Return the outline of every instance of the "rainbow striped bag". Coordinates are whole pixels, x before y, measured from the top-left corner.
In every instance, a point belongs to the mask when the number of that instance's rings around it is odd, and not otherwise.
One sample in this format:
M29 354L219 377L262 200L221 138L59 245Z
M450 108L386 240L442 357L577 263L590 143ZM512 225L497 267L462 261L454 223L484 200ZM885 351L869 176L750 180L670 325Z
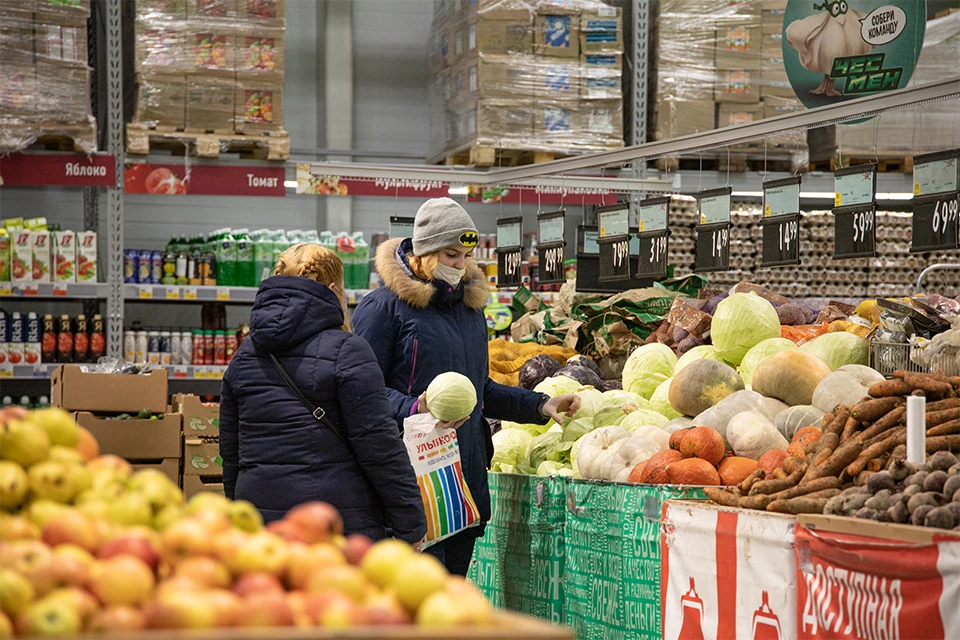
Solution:
M480 524L479 511L463 477L457 431L438 427L436 418L428 414L420 414L407 418L404 422L404 442L418 481L427 520L427 532L423 546L427 547L468 528Z

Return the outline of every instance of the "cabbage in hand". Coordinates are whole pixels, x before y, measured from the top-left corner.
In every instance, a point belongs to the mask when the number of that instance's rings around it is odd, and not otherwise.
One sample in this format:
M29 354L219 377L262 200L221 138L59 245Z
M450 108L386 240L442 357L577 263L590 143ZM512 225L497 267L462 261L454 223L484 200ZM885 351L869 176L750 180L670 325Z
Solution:
M431 382L426 391L426 402L428 410L434 417L443 422L457 422L470 416L477 405L477 392L471 381L465 375L455 372L446 372L439 375Z

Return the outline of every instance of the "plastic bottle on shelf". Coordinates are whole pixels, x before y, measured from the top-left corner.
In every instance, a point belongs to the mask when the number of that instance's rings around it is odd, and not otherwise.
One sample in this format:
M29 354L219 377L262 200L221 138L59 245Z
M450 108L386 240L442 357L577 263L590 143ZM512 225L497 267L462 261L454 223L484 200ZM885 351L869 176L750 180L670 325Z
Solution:
M353 273L353 285L349 288L365 290L369 288L370 272L370 247L366 242L362 232L356 232L353 234L355 247Z
M63 363L71 362L73 357L74 339L71 321L69 315L63 314L60 319L59 330L57 338L57 361Z
M76 320L76 330L74 333L74 347L73 362L80 363L89 361L89 348L90 344L87 319L84 314L79 314Z
M249 237L247 229L240 229L235 232L236 250L236 259L235 284L238 286L253 287L258 285L255 274L254 251L254 244Z
M181 245L176 254L175 271L175 283L178 285L185 285L189 284L189 274L188 265L189 265L187 244Z
M346 289L354 289L354 267L355 247L353 238L345 232L341 232L336 236L334 249L343 264L344 276L344 285Z
M254 273L255 279L254 286L258 286L262 281L271 274L274 263L272 260L273 256L273 245L272 234L267 230L259 230L251 234L254 244Z
M135 333L136 343L136 348L135 363L144 364L148 362L149 336L147 331L141 330Z
M123 351L124 361L128 363L136 363L136 334L132 331L124 331L123 336Z
M218 249L216 253L217 267L217 284L223 286L237 286L237 245L236 240L229 230L225 230L220 235L217 245Z
M101 314L95 314L93 317L89 340L89 361L95 363L99 362L99 359L105 355L106 349L105 333L104 329L103 318Z
M43 320L43 332L41 338L41 360L45 363L51 363L56 361L57 357L57 334L55 321L52 314L45 314Z
M271 261L272 263L270 273L272 274L274 266L276 265L279 260L279 256L290 246L288 235L284 230L278 229L272 234L272 252Z
M188 284L196 286L202 284L202 277L200 268L200 264L202 259L202 254L201 245L202 241L198 236L194 236L190 241L188 255L187 274Z

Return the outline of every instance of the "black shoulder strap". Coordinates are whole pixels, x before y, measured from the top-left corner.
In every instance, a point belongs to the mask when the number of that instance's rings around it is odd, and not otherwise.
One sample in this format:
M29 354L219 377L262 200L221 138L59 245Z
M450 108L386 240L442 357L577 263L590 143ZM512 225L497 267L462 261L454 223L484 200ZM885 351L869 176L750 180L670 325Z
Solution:
M274 354L268 354L277 370L289 388L312 415L317 420L321 422L332 431L345 447L352 452L353 449L345 434L339 426L327 419L324 409L313 404L303 393L293 380Z

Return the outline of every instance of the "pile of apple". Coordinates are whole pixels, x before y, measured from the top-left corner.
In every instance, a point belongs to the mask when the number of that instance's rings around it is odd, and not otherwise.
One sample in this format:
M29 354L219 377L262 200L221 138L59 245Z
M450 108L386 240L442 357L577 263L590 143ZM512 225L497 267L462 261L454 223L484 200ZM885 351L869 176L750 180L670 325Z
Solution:
M373 543L363 535L344 536L341 515L328 504L317 502L302 504L266 527L252 504L202 492L185 504L181 490L168 478L152 469L135 472L125 460L99 453L97 441L60 409L48 409L30 413L17 409L0 413L0 637L55 636L149 629L196 629L220 627L318 626L337 630L369 625L415 624L431 627L479 626L491 623L491 608L479 590L461 578L449 575L440 562L395 539Z

